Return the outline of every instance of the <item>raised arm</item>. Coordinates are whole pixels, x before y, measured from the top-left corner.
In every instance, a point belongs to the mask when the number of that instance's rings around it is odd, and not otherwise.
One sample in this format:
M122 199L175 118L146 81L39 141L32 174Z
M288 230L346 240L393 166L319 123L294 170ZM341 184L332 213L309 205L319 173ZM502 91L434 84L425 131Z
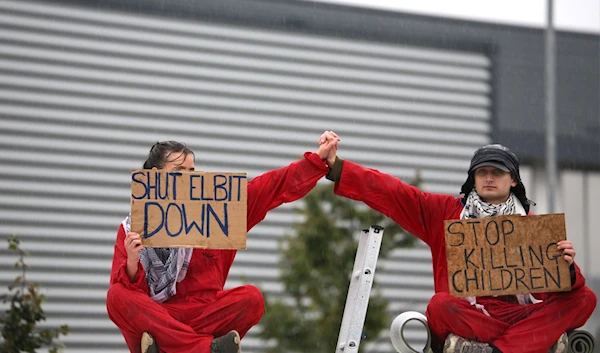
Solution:
M329 142L320 145L316 153L308 152L304 153L304 158L289 165L263 174L252 179L248 184L247 198L248 202L247 211L247 226L248 230L264 219L268 211L279 206L284 203L291 202L300 199L313 189L319 179L326 175L330 171L325 161L331 149L336 148L338 142L333 136Z
M338 195L364 202L365 204L389 217L405 229L430 245L431 241L430 237L434 234L439 234L439 231L433 231L433 227L441 227L449 205L459 202L454 196L423 192L416 187L407 184L397 178L373 169L367 168L355 163L337 158L331 173L327 177L337 182L333 191Z
M334 192L339 195L363 202L373 209L389 217L405 229L432 246L432 235L440 232L432 231L432 227L442 227L443 220L457 212L462 206L459 199L453 196L423 192L416 187L409 185L390 175L382 173L374 169L366 168L358 164L343 160L337 156L337 147L331 150L326 160L331 169L326 178L335 182ZM320 145L325 143L334 136L339 140L338 136L332 132L322 134L319 140ZM439 242L440 238L434 241Z

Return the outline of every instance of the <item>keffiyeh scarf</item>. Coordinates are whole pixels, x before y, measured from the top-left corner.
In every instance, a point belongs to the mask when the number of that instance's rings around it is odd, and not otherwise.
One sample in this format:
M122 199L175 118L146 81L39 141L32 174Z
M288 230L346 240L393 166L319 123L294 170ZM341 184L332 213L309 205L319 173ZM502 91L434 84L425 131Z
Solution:
M461 219L483 218L497 216L519 214L525 216L526 214L525 210L516 196L512 192L506 202L499 204L491 204L483 201L474 189L473 189L466 198L465 206L461 214ZM476 297L472 296L473 297L465 297L469 302L488 316L490 316L484 306L476 302ZM521 294L516 295L519 304L524 305L529 303L529 296Z
M151 299L157 302L161 303L176 294L176 284L184 279L188 270L193 250L190 248L157 248L145 247L139 253L140 261L145 271ZM131 215L128 215L126 219L122 222L126 234L131 230Z
M512 192L507 201L500 204L491 204L483 201L474 189L468 196L465 202L465 207L461 215L461 219L482 218L495 216L517 214L517 205L522 209L522 213L524 216L525 211L521 205L520 202Z

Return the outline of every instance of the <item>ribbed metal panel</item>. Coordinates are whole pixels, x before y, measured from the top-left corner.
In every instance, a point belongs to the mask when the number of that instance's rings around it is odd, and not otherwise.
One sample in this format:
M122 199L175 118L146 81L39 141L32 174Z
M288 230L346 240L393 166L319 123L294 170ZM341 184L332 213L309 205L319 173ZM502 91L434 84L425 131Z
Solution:
M45 307L49 317L48 325L69 324L73 332L64 339L69 352L126 352L119 330L106 317L105 300L116 229L129 210L129 171L140 166L150 145L157 140L174 139L186 142L196 151L196 167L203 170L247 171L251 177L298 159L305 150L315 150L319 134L331 128L343 137L339 155L410 181L420 169L426 191L457 193L474 148L490 141L490 60L483 54L384 44L338 38L178 20L16 0L0 2L0 237L3 244L9 234L18 234L32 254L28 261L32 268L29 277L46 288L49 300ZM277 241L298 218L287 204L273 212L248 235L248 250L239 252L227 286L239 285L246 278L270 294L280 293L283 287L277 280ZM394 314L407 309L423 311L432 291L430 255L427 249L396 250L389 261L381 261L376 279ZM14 261L5 250L0 251L0 283L2 287L15 276L10 268ZM254 328L244 341L244 352L260 352L263 343L256 338ZM366 349L379 352L393 352L388 339L384 338Z

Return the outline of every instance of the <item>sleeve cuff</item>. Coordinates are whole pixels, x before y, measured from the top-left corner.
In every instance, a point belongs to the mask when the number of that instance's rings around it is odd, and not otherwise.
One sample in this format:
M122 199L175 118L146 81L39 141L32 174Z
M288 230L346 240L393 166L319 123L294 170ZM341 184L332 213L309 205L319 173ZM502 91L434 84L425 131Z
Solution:
M305 152L304 155L305 159L307 160L313 165L319 169L323 171L327 171L328 169L327 165L326 164L319 156L319 155L313 152Z
M120 268L119 273L119 278L121 283L128 289L134 290L143 288L143 283L145 280L145 272L140 262L138 262L138 269L134 278L131 282L126 270L126 264Z
M333 166L329 168L329 172L326 176L327 179L332 181L336 183L339 183L341 179L342 171L344 160L336 156L336 158Z

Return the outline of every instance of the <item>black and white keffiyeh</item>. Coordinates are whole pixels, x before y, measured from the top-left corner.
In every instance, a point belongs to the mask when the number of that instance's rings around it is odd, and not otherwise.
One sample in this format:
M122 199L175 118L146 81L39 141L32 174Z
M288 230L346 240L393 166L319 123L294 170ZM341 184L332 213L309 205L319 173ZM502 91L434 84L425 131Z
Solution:
M496 216L517 214L526 215L526 211L517 197L512 192L506 202L499 204L491 204L483 201L474 188L466 198L465 206L461 214L461 219L483 218ZM476 297L473 296L464 298L488 316L490 316L484 307L476 302ZM522 294L516 295L518 302L522 305L529 303L530 297Z
M190 248L156 248L146 247L139 252L140 261L146 273L146 279L150 292L150 297L155 301L161 303L176 294L176 284L184 279L188 270L193 250ZM128 215L122 223L126 233L130 232L131 226L131 215Z
M507 201L500 204L493 204L483 201L476 191L472 190L467 197L465 203L465 207L461 215L461 219L481 218L505 215L517 214L517 204L522 207L520 202L512 192ZM518 212L524 215L526 210L522 209L522 212Z

